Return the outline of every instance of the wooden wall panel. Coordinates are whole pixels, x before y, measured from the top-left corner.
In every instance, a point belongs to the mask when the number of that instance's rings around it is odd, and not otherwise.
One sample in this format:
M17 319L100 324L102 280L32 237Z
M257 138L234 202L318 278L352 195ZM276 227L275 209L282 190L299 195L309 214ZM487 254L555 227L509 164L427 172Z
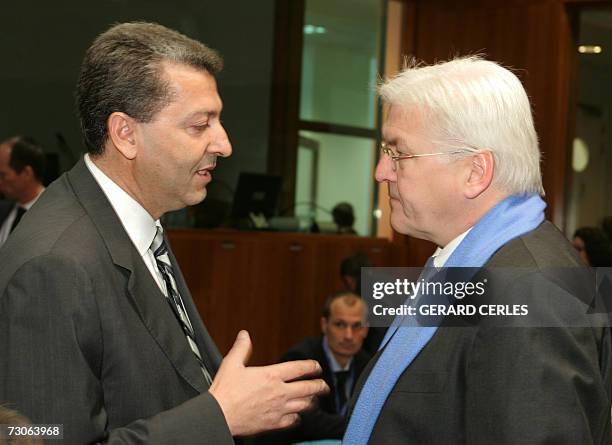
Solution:
M448 0L417 0L407 2L414 6L415 22L414 34L409 34L409 41L405 48L410 54L428 62L446 60L456 55L483 53L487 58L498 61L506 66L514 68L523 82L530 97L543 156L543 168L544 186L547 193L548 215L559 227L564 225L565 170L568 153L568 121L573 63L573 42L569 15L564 1L560 0L488 0L459 2Z
M547 217L562 229L565 223L565 197L568 184L567 166L573 134L574 84L576 65L576 42L574 20L580 7L612 6L612 0L468 0L459 2L452 0L405 0L403 56L414 56L429 63L448 59L458 55L481 54L515 70L530 96L537 131L543 156L542 171L547 204ZM434 248L430 243L395 234L394 240L405 245L409 263L415 266L421 265Z
M385 239L350 236L319 235L309 234L189 230L169 231L171 244L199 311L223 355L228 351L240 329L249 330L254 344L252 364L274 363L289 347L305 337L319 334L319 321L323 304L329 294L344 289L339 274L340 263L346 257L359 252L367 253L374 266L407 266L405 246L393 243Z

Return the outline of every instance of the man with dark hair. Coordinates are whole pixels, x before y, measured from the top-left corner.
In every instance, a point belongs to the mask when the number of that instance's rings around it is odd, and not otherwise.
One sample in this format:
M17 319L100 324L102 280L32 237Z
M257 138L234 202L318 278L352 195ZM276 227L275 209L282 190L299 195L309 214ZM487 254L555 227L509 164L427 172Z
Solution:
M45 158L43 151L32 138L21 136L17 136L0 143L0 193L10 201L0 201L0 246L5 242L9 235L16 227L25 213L30 209L45 189L43 185Z
M0 401L7 402L38 424L63 423L64 442L73 444L96 443L123 443L232 444L232 438L294 425L301 411L309 407L315 395L328 389L323 381L304 379L320 372L320 366L311 360L260 367L245 366L252 348L248 333L242 330L223 362L197 311L158 219L166 212L202 202L218 157L230 156L232 147L220 120L222 105L214 77L221 66L221 57L203 44L162 26L148 23L117 24L99 36L86 52L77 86L77 108L88 153L73 169L54 182L1 251L0 282Z
M367 267L371 267L371 261L365 253L360 252L343 259L340 265L340 274L343 282L346 289L361 296L361 268Z
M336 225L337 229L337 233L342 234L347 234L356 235L357 233L353 227L355 219L353 206L347 202L341 202L336 205L332 210L332 214L333 220Z
M581 227L574 232L572 243L585 263L593 267L612 267L612 245L608 237L603 229L596 227Z
M296 428L260 439L260 443L280 445L312 440L331 439L340 439L345 431L347 403L351 396L357 379L370 359L370 355L361 348L368 331L365 303L359 296L349 292L342 292L329 296L324 305L320 322L322 336L310 337L295 345L282 357L281 361L313 359L319 362L323 370L323 377L330 388L330 393L318 398L318 408L303 414L301 422Z

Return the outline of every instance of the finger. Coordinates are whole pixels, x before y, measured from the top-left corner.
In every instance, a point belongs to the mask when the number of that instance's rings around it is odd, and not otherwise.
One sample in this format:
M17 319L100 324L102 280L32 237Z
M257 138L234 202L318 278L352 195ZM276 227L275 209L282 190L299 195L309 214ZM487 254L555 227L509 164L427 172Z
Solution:
M325 381L321 379L314 380L309 380L290 382L285 385L285 392L288 399L297 399L327 394L329 392L329 388Z
M322 370L318 362L314 360L301 360L297 361L292 361L271 365L270 366L270 370L278 375L284 381L292 381L300 378L317 376L321 374Z
M231 363L235 363L237 365L245 365L247 364L252 352L252 345L250 337L247 331L241 330L238 334L234 344L230 350L225 357L224 361L227 361Z
M286 413L298 413L312 409L316 406L315 397L305 397L307 398L293 399L286 403L285 408Z

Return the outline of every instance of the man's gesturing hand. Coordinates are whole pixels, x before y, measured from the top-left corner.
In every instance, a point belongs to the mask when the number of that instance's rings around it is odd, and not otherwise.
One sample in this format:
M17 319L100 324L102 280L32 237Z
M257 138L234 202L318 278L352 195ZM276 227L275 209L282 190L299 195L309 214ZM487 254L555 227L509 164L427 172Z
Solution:
M295 361L260 367L246 367L253 347L247 331L240 331L233 346L224 359L209 390L221 407L232 435L239 436L255 434L264 431L288 427L295 423L299 418L298 413L311 407L315 396L330 391L324 380L297 380L305 377L314 376L321 374L321 366L314 360Z

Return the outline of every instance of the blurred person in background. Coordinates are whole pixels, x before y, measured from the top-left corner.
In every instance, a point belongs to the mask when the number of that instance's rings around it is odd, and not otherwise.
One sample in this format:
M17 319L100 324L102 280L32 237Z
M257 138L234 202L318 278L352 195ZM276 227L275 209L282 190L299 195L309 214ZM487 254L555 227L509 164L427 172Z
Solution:
M24 136L15 136L0 143L0 193L8 200L0 202L0 246L5 242L9 235L17 226L21 219L37 200L45 189L43 182L45 170L45 156L43 150L32 138Z
M608 237L602 229L595 227L583 227L576 230L574 234L572 243L585 263L593 267L612 267L612 246Z

